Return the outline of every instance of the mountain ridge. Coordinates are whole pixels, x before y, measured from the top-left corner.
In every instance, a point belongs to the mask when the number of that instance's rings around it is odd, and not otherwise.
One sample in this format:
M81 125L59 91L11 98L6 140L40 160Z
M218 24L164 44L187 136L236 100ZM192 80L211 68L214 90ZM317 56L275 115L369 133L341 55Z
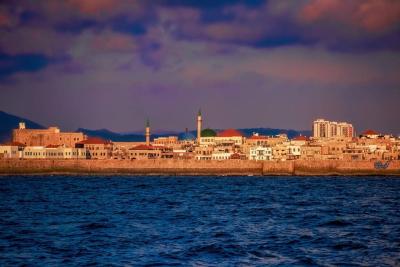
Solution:
M6 142L11 140L12 130L18 127L18 123L22 121L25 122L27 128L32 129L44 129L45 127L40 124L25 118L10 114L0 110L0 143ZM137 131L133 131L129 133L119 133L111 131L107 129L94 129L79 128L75 131L82 132L91 137L98 137L116 142L141 141L145 141L144 132L142 135ZM254 133L257 133L261 135L268 135L268 136L280 134L287 134L289 138L292 138L301 135L309 136L312 131L287 129L280 129L265 127L257 127L255 128L239 128L238 130L242 132L246 136L250 136ZM157 133L151 135L152 139L155 138L174 135L175 136L181 136L185 134L185 132L167 130L163 131L158 129ZM196 131L191 129L190 133L196 136ZM217 131L221 131L224 129L214 129Z
M20 117L0 110L0 142L4 142L11 141L12 134L12 130L18 127L20 121L21 122L25 122L27 128L36 129L44 129L45 127L41 125L40 124L25 118Z

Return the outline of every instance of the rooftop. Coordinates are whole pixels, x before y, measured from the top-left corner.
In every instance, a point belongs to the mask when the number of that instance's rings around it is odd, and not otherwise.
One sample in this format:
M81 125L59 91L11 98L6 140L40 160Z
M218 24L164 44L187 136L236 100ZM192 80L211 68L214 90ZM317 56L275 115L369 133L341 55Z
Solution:
M308 141L308 137L306 136L300 135L295 137L291 140L298 141Z
M153 150L156 148L150 145L140 144L142 145L139 145L129 149L130 150Z
M233 129L229 129L222 131L217 134L217 137L242 137L243 135L240 131Z
M91 137L87 139L79 142L76 144L111 144L111 141L108 141L101 138L95 137Z
M376 131L369 129L365 131L361 134L364 135L378 135L378 133Z
M7 146L14 146L25 147L26 145L22 143L18 142L7 142L0 145Z

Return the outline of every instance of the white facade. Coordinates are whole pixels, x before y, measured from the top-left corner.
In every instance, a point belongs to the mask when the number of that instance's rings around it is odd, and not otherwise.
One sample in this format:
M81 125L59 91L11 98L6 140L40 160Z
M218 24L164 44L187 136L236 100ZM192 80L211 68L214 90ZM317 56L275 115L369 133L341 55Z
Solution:
M52 148L48 148L40 146L28 146L22 151L21 158L28 159L87 159L87 154L86 149L80 148L70 148L62 147Z
M212 153L211 158L213 160L227 160L231 158L229 157L231 157L233 153L225 152L216 151Z
M214 145L216 144L215 139L215 137L200 137L200 145L207 146Z
M217 144L232 143L232 144L240 146L241 145L244 143L244 137L240 136L232 136L228 137L216 136L214 141L216 145Z
M272 160L273 156L272 155L272 148L270 147L263 147L259 146L257 147L251 147L249 151L249 159L252 160Z
M1 145L0 148L0 158L20 158L21 156L21 151L19 151L19 147L18 146L8 145Z
M301 156L301 146L295 145L289 145L288 148L288 155L293 157L298 158Z
M57 148L46 148L46 158L51 159L86 159L87 157L86 149L80 148L71 148L59 147Z
M27 159L45 159L46 157L46 151L45 147L41 146L28 146L23 150L22 157L22 158Z

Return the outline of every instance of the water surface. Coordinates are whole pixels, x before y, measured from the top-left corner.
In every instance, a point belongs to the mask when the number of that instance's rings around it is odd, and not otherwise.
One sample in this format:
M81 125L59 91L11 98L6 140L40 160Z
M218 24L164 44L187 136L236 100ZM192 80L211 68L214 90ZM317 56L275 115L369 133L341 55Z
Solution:
M331 266L395 266L400 264L400 179L384 177L307 177L103 177L41 176L15 177L0 177L0 266L16 266L20 265L37 266L106 265L111 266L257 266L273 265L304 266L310 265Z

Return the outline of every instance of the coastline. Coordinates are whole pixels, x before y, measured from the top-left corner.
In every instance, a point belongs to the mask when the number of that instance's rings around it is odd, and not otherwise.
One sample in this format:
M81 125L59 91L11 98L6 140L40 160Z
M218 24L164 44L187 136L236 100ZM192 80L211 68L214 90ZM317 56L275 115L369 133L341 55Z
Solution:
M167 159L145 160L114 160L110 159L104 160L73 160L69 159L63 160L36 159L31 160L7 159L0 159L0 175L67 175L120 175L191 176L279 176L368 176L372 175L381 176L400 176L400 160L387 162L375 161L353 161L333 160L325 161L321 160L311 161L298 160L277 162L271 161L232 160L216 161L176 160Z

